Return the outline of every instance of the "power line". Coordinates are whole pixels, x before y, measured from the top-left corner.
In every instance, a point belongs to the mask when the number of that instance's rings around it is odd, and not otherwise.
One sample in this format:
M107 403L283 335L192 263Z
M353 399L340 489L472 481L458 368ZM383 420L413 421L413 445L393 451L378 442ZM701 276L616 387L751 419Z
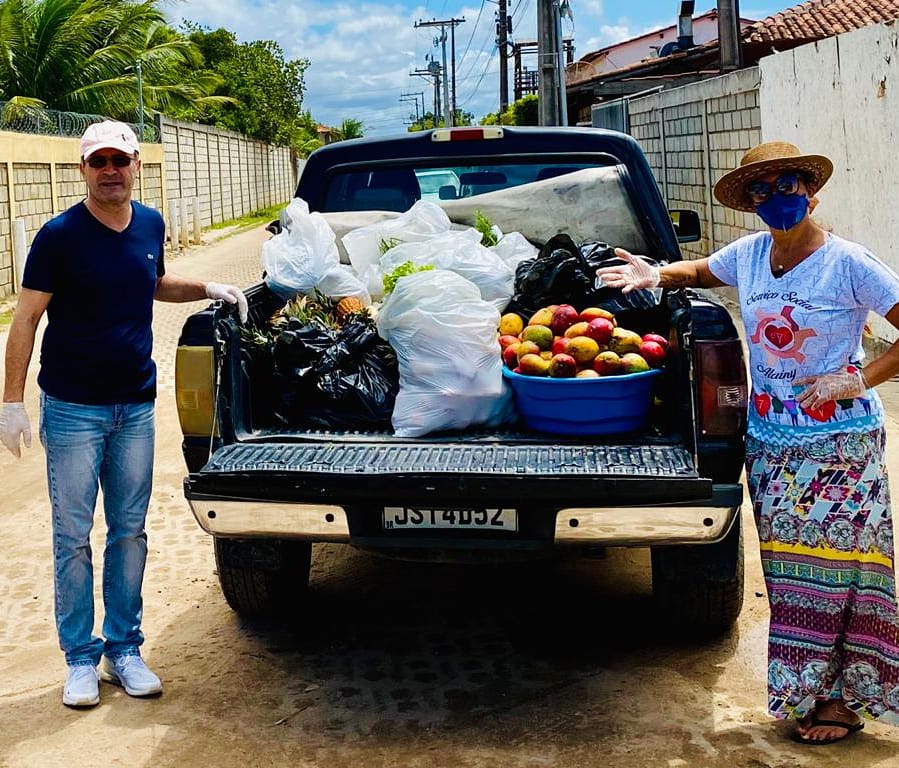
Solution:
M459 68L461 68L473 40L482 16L483 11L486 5L487 0L482 0L480 8L470 37L464 51L459 59Z
M493 54L497 52L498 48L494 45L485 67L480 76L477 83L472 91L470 96L463 102L463 106L468 104L478 91L481 83L490 67L492 60Z

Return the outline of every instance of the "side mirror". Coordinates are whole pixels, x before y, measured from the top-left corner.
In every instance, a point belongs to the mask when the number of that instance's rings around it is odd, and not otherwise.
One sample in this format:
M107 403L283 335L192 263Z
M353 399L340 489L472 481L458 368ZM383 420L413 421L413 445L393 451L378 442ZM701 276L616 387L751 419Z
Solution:
M679 243L695 242L701 240L701 229L699 217L696 211L689 209L670 209L669 214Z
M444 185L439 187L438 194L439 199L444 200L448 200L457 199L458 195L456 187L452 185Z

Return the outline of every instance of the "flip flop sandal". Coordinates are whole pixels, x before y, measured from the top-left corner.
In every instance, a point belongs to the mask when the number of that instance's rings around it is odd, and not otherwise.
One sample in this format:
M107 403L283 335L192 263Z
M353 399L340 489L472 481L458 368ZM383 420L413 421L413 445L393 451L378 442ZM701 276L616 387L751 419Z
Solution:
M851 724L840 721L813 717L811 727L825 726L839 728L846 730L845 735L820 739L814 739L805 737L796 732L791 733L791 739L796 742L807 745L827 745L841 741L858 732L864 728L864 723L860 721L854 724Z

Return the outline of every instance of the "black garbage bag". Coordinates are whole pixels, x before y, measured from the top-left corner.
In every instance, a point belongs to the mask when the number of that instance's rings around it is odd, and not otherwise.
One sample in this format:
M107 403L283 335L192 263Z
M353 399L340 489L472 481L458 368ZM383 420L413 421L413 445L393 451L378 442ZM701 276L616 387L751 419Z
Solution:
M608 243L591 241L578 246L568 234L559 234L547 241L536 257L519 263L516 272L513 297L504 311L517 313L526 319L539 309L552 304L571 304L580 310L589 306L604 308L614 313L625 309L654 307L657 303L652 291L641 290L623 294L619 289L597 286L596 271L598 267L621 263Z
M398 364L392 348L380 338L371 323L360 319L348 322L339 332L313 324L289 328L280 334L274 345L273 408L275 420L283 426L294 429L323 429L334 430L357 429L389 429L395 398L399 388Z
M312 422L330 428L389 429L395 400L399 387L399 370L396 356L391 346L380 337L374 327L365 321L353 320L345 325L338 337L337 343L325 351L315 366L316 388L321 397L321 406L308 416Z

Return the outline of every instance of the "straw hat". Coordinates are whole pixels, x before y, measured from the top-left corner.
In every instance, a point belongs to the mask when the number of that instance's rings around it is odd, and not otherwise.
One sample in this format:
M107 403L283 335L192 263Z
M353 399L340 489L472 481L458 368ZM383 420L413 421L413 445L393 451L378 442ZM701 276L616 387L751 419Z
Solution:
M796 146L787 142L773 141L760 144L747 151L742 157L739 167L726 174L714 185L714 196L719 202L731 209L752 212L756 209L746 193L746 185L755 179L773 172L786 171L794 171L803 174L817 191L823 186L832 174L833 166L831 160L822 155L803 155Z

